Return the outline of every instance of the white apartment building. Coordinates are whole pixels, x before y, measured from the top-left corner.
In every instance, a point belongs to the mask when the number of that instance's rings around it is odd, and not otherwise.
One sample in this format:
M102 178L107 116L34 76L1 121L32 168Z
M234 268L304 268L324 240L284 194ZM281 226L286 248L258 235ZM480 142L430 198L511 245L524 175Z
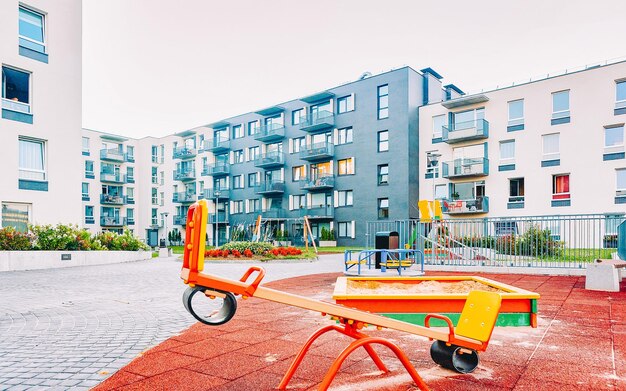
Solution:
M445 218L458 218L585 214L623 214L626 210L626 163L624 145L624 125L626 121L626 62L621 61L487 92L467 95L453 85L445 86L450 99L419 108L420 166L426 168L420 174L420 199L443 199Z
M80 223L82 216L78 188L83 170L75 163L80 159L82 50L81 23L81 0L46 1L42 0L3 0L0 4L0 61L2 69L2 85L0 131L0 142L2 146L0 178L1 226L16 226L22 228L28 223Z

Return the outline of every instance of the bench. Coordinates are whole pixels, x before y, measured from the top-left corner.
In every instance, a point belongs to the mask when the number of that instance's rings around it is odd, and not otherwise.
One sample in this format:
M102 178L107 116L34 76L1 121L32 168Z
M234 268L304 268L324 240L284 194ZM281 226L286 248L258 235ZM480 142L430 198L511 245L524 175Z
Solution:
M614 292L620 292L620 283L622 280L620 269L626 268L626 261L609 259L598 259L593 263L588 265L586 271L586 278L585 289L592 290Z

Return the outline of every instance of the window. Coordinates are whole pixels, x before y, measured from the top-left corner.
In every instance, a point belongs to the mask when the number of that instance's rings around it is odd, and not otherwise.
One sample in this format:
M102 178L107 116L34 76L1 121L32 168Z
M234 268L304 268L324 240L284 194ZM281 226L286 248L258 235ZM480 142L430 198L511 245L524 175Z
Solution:
M483 130L484 125L483 122L485 114L485 108L478 108L454 113L452 115L452 129L453 131L476 128L476 130Z
M501 141L500 144L500 160L511 160L515 159L515 140L507 140L505 141Z
M82 150L83 154L88 155L89 155L90 149L90 139L87 137L82 137Z
M559 148L559 132L554 134L548 134L542 136L543 148L543 160L559 159L560 155Z
M160 177L159 185L160 183L160 185L164 185L165 172L164 171L160 171L159 175Z
M338 237L343 238L348 238L353 237L352 226L352 222L338 222Z
M45 148L45 142L46 141L19 137L19 178L21 179L43 181L47 179L46 169Z
M495 234L498 237L508 236L512 235L516 235L519 233L517 225L517 222L513 221L497 221L499 222L494 222Z
M569 174L559 174L553 175L552 188L552 200L566 199L570 199L570 185Z
M34 11L23 6L19 6L19 45L40 53L46 53L45 16L41 13Z
M128 187L127 190L127 200L129 203L134 202L134 188L130 187Z
M159 205L158 193L158 189L156 188L152 188L151 191L151 201L152 205Z
M438 159L442 156L436 151L430 151L426 153L427 157L426 166L426 178L434 178L438 177L439 170L438 169L439 161Z
M244 154L243 150L237 150L233 151L233 162L236 164L245 162L244 161Z
M128 209L127 210L127 221L130 225L130 223L134 223L134 209L130 208Z
M626 107L626 80L624 80L616 82L616 101L617 103L621 103L623 104L619 107Z
M158 184L158 168L156 167L151 167L151 183L154 184Z
M561 120L566 118L569 119L570 115L569 90L565 91L556 92L552 93L553 109L552 117L553 121L553 124L555 124L554 120ZM564 121L557 121L556 123L561 123Z
M89 200L89 183L84 183L83 181L82 186L82 196L83 200Z
M341 97L337 99L337 106L338 114L344 113L346 112L353 111L354 109L354 95L350 95L342 97Z
M354 142L353 141L353 128L351 127L345 127L347 128L342 128L337 130L337 145L342 145L350 143Z
M388 92L388 85L383 85L378 87L378 119L384 119L389 117Z
M338 160L338 175L350 175L354 174L354 159L352 158L348 158L346 159Z
M610 147L624 146L624 127L622 124L621 126L611 127L606 127L605 130L604 144L605 148Z
M130 161L134 161L134 147L132 146L127 146L127 151L126 156L127 154L127 160Z
M441 200L443 199L447 199L448 197L448 191L447 193L448 186L444 184L440 184L442 185L435 185L435 199Z
M256 160L260 155L260 148L259 146L255 146L253 147L249 147L249 159L252 160Z
M2 69L2 108L22 113L29 114L31 113L30 101L30 73L3 66Z
M95 175L94 174L94 162L92 161L85 161L85 177L87 178L91 178L93 179Z
M258 184L258 177L257 173L249 173L248 176L248 187L256 187Z
M448 124L447 115L440 115L432 117L433 125L433 134L432 138L434 139L442 137L443 127L447 125Z
M13 227L17 230L23 232L27 232L31 216L30 217L32 204L20 203L16 203L2 202L2 227Z
M126 178L127 182L131 183L134 182L134 168L129 166L127 168L127 173Z
M251 199L249 200L248 201L248 209L249 213L253 213L259 211L260 209L260 200L258 199Z
M513 178L509 180L509 197L508 202L511 203L520 202L524 202L524 178Z
M517 100L508 102L508 126L524 125L524 99Z
M232 139L235 139L244 137L244 130L242 125L233 125L232 128Z
M292 179L294 182L304 180L306 176L306 170L304 165L300 165L302 166L296 166L292 168Z
M303 195L294 195L293 198L293 209L299 209L306 208L306 195L302 194Z
M92 224L95 222L94 219L94 207L92 206L86 205L85 208L85 223L88 224Z
M164 206L165 196L164 192L160 192L159 195L159 204L160 206ZM194 194L195 196L195 192L194 190Z
M306 149L306 141L305 137L298 137L300 138L296 138L292 139L292 149L293 153L298 153Z
M236 175L232 177L233 187L233 189L243 189L244 187L243 175Z
M377 179L378 185L388 185L388 179L389 169L388 164L384 164L382 165L378 165L378 181Z
M378 201L378 218L381 219L385 219L389 218L389 202L388 198L379 198Z
M353 191L351 190L346 190L342 191L338 191L337 194L337 200L336 204L337 207L352 206L353 204Z
M152 145L151 148L152 163L158 163L158 148L156 145Z
M156 226L158 226L158 209L154 208L152 208L151 211L151 225Z
M626 195L626 168L616 169L616 189L617 195Z
M304 118L304 110L302 107L301 109L293 110L291 114L292 114L292 125L296 125L300 124L302 118L303 120Z
M252 121L248 122L248 135L251 136L255 135L258 131L259 125L259 121L257 120Z
M389 134L387 130L383 131L379 131L377 139L378 141L378 149L377 147L378 152L384 152L389 150Z
M243 213L243 201L241 200L235 200L237 201L232 201L231 210L231 214L238 214Z

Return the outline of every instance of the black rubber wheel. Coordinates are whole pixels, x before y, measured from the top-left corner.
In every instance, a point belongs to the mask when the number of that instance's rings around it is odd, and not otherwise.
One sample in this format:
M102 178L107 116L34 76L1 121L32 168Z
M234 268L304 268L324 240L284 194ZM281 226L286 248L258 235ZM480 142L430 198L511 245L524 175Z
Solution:
M221 325L229 321L235 314L237 307L237 302L235 296L229 292L216 291L226 296L224 298L216 297L213 299L205 296L205 291L211 289L203 287L190 287L183 293L183 303L187 311L195 318L202 323L213 326Z
M474 350L460 347L456 345L447 346L445 342L440 341L436 341L431 345L430 354L434 362L445 368L453 370L460 373L472 373L479 364L479 358L478 353Z

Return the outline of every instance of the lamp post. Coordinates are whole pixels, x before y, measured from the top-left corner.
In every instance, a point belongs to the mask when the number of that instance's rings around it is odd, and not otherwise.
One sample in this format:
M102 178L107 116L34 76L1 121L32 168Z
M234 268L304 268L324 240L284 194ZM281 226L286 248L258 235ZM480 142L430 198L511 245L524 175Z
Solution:
M162 213L164 224L164 238L167 248L167 238L167 218L169 214L169 212L164 212Z
M219 236L218 229L219 225L218 220L219 222L218 207L218 201L220 194L219 188L214 190L215 202L215 227L214 236L215 248L219 248Z
M432 190L433 202L435 199L435 176L436 172L435 172L439 162L440 154L432 152L429 152L427 156L430 162L430 166L432 167Z

